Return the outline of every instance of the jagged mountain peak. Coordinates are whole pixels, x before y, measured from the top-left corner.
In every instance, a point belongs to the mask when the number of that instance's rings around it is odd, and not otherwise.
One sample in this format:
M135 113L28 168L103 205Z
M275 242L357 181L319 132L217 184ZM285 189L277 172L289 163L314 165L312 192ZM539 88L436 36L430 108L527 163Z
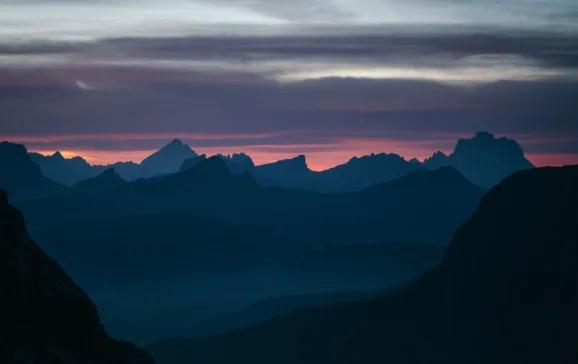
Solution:
M21 144L13 143L5 141L0 143L0 152L5 153L15 153L13 154L20 153L27 153L27 150L25 146Z
M278 162L286 164L290 164L307 168L307 160L305 155L301 154L293 158L287 159Z
M400 161L407 162L404 158L397 154L393 153L372 153L370 154L359 157L355 156L353 157L347 162L348 164L353 163L366 162L370 163L380 161L389 160L396 161Z
M188 146L178 139L174 139L174 140L143 160L140 164L142 168L142 177L148 177L158 175L173 173L179 170L185 160L199 155Z
M245 153L240 152L242 153L236 153L224 155L225 154L217 154L217 156L234 162L249 162L253 163L251 157Z
M449 156L444 153L444 152L437 150L439 151L437 151L431 156L434 157L446 157Z
M194 167L200 163L202 161L206 160L207 158L206 154L202 154L194 157L189 158L183 161L183 162L180 167L179 171L184 171Z
M283 159L269 164L297 164L306 165L306 156L302 154L291 158L289 158Z
M277 178L285 176L289 178L293 178L296 176L290 174L296 172L309 172L305 155L299 155L292 158L281 160L271 163L258 166L257 165L257 169L262 173L264 173L270 177L274 177Z
M488 187L494 186L504 178L517 171L521 170L534 168L533 164L525 158L523 149L515 140L504 137L500 138L496 138L493 134L486 132L480 132L470 139L459 139L453 152L449 157L451 165L455 166L464 175L473 182L481 186Z
M494 135L492 133L484 131L481 131L477 132L474 138L475 139L483 139L492 140L496 139Z
M202 161L194 168L199 172L217 172L224 174L230 175L226 163L220 158L216 156L212 156Z
M59 151L55 151L57 152L53 153L51 157L56 159L63 160L65 159L61 152Z
M225 161L221 158L217 156L212 156L212 157L198 161L195 165L179 173L173 175L168 178L173 180L177 179L184 179L210 181L220 181L231 178L233 177Z
M217 154L216 157L220 158L225 161L230 171L235 175L240 175L246 172L254 171L255 165L253 161L247 154L243 153L236 153L232 154L225 155L221 154Z
M120 176L113 166L112 167L107 169L98 175L97 178L107 178L116 177L120 178Z
M194 151L193 151L189 145L184 143L179 139L173 139L172 141L164 146L147 158L146 157L145 161L155 155L166 153L171 153L189 155L195 156L198 154Z
M516 154L515 156L523 156L523 151L520 145L515 140L505 137L497 138L491 133L483 131L479 132L473 137L469 139L459 139L452 155L460 153L462 149L480 147L488 148L478 152L493 153L502 153L507 152Z
M534 168L531 162L525 158L523 149L515 140L504 137L496 138L491 132L479 131L471 138L458 140L452 153L448 155L440 151L435 152L431 157L424 160L423 166L429 169L434 169L443 166L452 165L469 180L478 185L486 188L491 187L499 183L502 179L515 172L521 170Z
M79 182L75 184L72 188L75 191L95 191L110 190L122 187L126 185L127 183L114 168L109 168L104 171L95 177L86 179Z
M438 168L449 164L449 156L447 155L443 152L438 150L434 153L433 153L431 157L427 158L423 161L423 165L427 168L432 169Z

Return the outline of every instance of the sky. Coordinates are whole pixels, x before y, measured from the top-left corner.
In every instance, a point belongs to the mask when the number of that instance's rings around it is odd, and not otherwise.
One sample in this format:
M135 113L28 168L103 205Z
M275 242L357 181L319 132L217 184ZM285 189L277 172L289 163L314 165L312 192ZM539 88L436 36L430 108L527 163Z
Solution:
M26 144L29 150L50 153L60 149L65 156L80 155L95 164L141 159L177 137L201 154L247 152L258 164L305 154L312 169L324 169L360 155L384 152L422 159L439 150L450 153L458 138L467 138L482 130L517 140L535 165L578 164L578 1L571 0L236 0L0 0L0 139Z

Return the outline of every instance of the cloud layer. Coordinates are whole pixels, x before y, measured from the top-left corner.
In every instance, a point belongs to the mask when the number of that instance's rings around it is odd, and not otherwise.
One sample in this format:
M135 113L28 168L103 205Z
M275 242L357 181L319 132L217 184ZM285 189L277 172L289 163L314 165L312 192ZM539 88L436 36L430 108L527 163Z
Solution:
M437 149L450 151L456 139L484 130L518 139L537 164L578 163L578 112L574 102L578 96L578 5L571 1L520 0L508 2L465 0L362 1L334 0L248 0L92 1L86 0L0 1L0 138L23 142L33 149L47 152L59 149L104 161L110 158L138 159L174 137L181 137L202 152L252 152L260 162L309 152L310 162L319 168L345 161L350 156L382 151L423 158Z

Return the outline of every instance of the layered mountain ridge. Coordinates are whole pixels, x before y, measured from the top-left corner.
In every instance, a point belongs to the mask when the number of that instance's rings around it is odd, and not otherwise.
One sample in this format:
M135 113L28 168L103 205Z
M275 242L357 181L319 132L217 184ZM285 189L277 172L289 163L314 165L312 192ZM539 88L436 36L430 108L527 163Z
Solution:
M143 179L128 183L125 188L112 191L106 195L92 196L58 196L28 203L22 206L35 227L89 219L121 217L133 214L151 214L179 210L191 211L233 223L250 224L257 222L291 239L320 245L351 241L365 242L392 241L410 241L438 243L446 242L453 230L473 212L484 191L459 175L437 171L419 171L425 178L419 178L410 185L396 181L375 185L365 190L349 194L324 194L280 188L262 187L258 179L248 173L233 175L224 160L218 156L202 161L192 168L160 178ZM43 213L48 205L57 206L58 212L53 219ZM292 229L285 222L288 218L292 222Z
M470 220L457 230L439 266L428 271L406 288L387 298L305 309L214 337L160 342L146 348L161 364L184 363L266 363L301 364L326 362L333 363L481 363L574 363L578 357L578 348L575 343L578 332L578 245L578 166L555 168L542 168L518 172L507 178L487 194Z
M226 161L229 168L234 174L250 173L263 185L311 190L321 192L339 193L357 191L374 184L387 182L419 169L433 169L449 165L453 166L475 184L488 189L513 172L534 167L524 156L523 151L516 141L506 138L497 138L486 132L480 132L470 139L459 139L451 155L438 151L422 162L416 159L407 160L396 154L379 153L360 157L354 157L345 163L324 171L316 172L309 169L304 155L263 165L255 165L251 157L243 153L228 155L217 155ZM39 164L46 176L62 184L70 186L84 179L95 177L108 168L114 168L127 181L173 173L192 167L206 156L200 156L180 140L175 139L138 164L130 162L116 163L109 166L92 166L80 157L66 159L58 152L51 156L44 156L31 152L32 159Z

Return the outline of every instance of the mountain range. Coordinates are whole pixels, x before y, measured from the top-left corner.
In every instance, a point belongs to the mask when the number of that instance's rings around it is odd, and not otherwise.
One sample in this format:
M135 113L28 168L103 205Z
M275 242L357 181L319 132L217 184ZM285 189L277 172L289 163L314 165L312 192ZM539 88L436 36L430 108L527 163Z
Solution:
M114 168L109 168L95 177L86 179L76 183L72 186L70 190L74 192L95 192L100 191L113 190L118 189L125 186L127 183Z
M350 192L357 191L374 184L387 182L400 177L412 171L423 169L434 169L444 166L453 166L474 183L482 187L488 188L498 183L501 179L518 170L533 168L532 164L526 159L520 146L513 140L505 138L496 138L490 133L480 132L470 139L462 139L458 141L453 153L448 156L441 152L436 152L422 163L416 159L406 160L399 155L383 153L354 158L343 164L318 173L307 168L306 157L302 155L289 159L263 165L256 166L249 156L243 153L230 155L217 155L225 160L232 173L237 175L248 171L261 185L311 190L321 192ZM114 168L124 179L129 181L172 173L189 168L207 156L200 156L187 145L176 139L138 164L132 162L116 163L108 166L90 165L80 157L65 159L59 151L49 157L31 152L31 157L41 168L45 176L64 185L71 186L81 180L94 177L109 168Z
M184 160L198 156L190 147L176 139L143 160L140 164L132 162L119 162L109 165L91 165L80 157L75 157L68 159L64 158L61 153L57 151L53 155L47 156L37 153L30 153L32 160L38 164L45 176L66 186L72 186L82 180L95 177L106 170L112 168L116 170L122 178L130 181L142 178L154 177L159 175L168 174L178 171Z
M383 298L369 298L364 301L306 308L246 327L214 336L186 339L164 340L147 346L148 352L161 364L184 363L278 363L287 364L328 363L508 363L575 363L578 355L575 339L578 333L578 231L575 225L578 220L578 166L554 168L542 168L514 173L496 186L486 195L469 221L457 229L440 265L430 270L401 290Z
M444 246L455 229L471 215L485 191L467 180L451 167L413 172L397 180L350 194L321 194L313 192L261 186L248 174L233 175L222 158L213 156L182 172L124 183L112 170L90 182L102 179L121 182L119 186L107 183L87 184L83 188L17 204L24 211L32 235L45 250L57 259L99 305L106 325L116 337L140 341L180 332L205 317L237 309L254 301L280 295L305 294L358 289L374 289L412 277L439 262L439 250L430 245ZM221 292L228 289L233 291L224 300ZM244 287L240 293L233 287Z
M26 218L0 195L0 255L4 269L2 316L0 362L38 362L152 363L152 359L136 347L110 338L102 325L115 336L137 341L182 334L211 336L189 339L164 339L145 348L160 363L337 363L488 363L572 363L578 356L573 339L577 333L578 237L574 224L578 219L578 167L523 169L504 178L488 192L470 181L453 164L459 164L459 157L435 154L428 169L413 159L407 163L419 167L387 182L373 183L353 192L323 193L311 191L313 185L279 187L285 183L318 183L325 172L309 171L304 157L256 167L247 155L190 156L189 148L176 141L147 165L163 164L173 148L183 151L178 172L166 173L147 172L149 176L128 181L114 168L105 168L96 175L67 187L48 179L23 146L7 143L0 144L0 185L6 189ZM479 133L473 140L458 143L460 152L472 155L494 137ZM373 160L401 161L396 156L385 155L352 162L361 168ZM293 181L275 179L288 173L300 177ZM390 283L396 288L380 295ZM69 272L74 281L44 251Z
M198 156L193 167L178 172L126 182L112 167L55 194L17 201L17 205L24 211L31 234L40 245L63 266L100 307L102 322L117 337L138 342L185 332L205 318L237 310L253 302L278 296L319 294L337 291L377 289L415 276L440 261L440 249L431 246L445 246L453 231L472 214L485 191L471 183L452 167L414 171L392 181L375 185L354 193L324 194L302 190L262 186L249 172L234 172L230 165L240 159L247 161L246 156L217 156L209 158ZM19 149L22 159L34 163L23 147ZM223 299L223 291L233 292ZM17 178L17 169L9 171Z
M116 189L86 194L65 193L25 202L19 205L27 215L29 224L36 230L77 222L178 211L188 211L234 224L261 226L290 241L319 246L340 243L393 241L424 242L435 244L446 244L454 229L471 215L485 191L471 183L452 167L443 167L433 171L421 170L410 173L393 181L376 185L354 193L340 194L326 194L275 187L262 187L249 173L233 176L222 157L210 157L190 169L162 177L136 180ZM45 216L47 210L54 211L50 216Z

